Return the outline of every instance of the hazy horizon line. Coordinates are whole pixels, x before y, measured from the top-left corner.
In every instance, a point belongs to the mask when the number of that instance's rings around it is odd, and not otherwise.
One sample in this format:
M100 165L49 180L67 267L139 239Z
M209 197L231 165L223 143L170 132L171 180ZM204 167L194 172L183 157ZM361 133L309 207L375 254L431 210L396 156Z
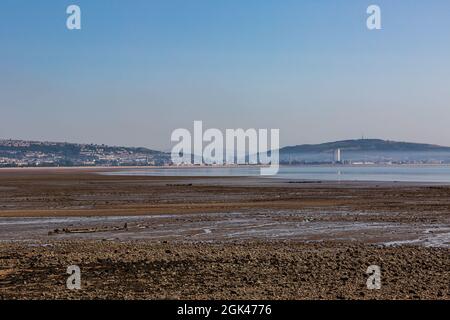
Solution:
M157 148L141 146L125 145L99 143L73 142L66 141L46 140L25 139L13 138L1 138L0 136L0 141L22 141L29 142L52 143L64 144L87 145L105 146L112 147L137 148L143 148L155 151L170 153L170 147L166 150L161 148ZM437 147L450 148L450 146L432 143L417 142L411 141L404 141L391 139L371 138L364 137L364 138L345 139L339 140L330 140L322 142L316 143L301 143L292 145L288 145L280 146L279 149L301 146L308 146L349 141L368 140L376 140L388 142L405 143L436 146Z

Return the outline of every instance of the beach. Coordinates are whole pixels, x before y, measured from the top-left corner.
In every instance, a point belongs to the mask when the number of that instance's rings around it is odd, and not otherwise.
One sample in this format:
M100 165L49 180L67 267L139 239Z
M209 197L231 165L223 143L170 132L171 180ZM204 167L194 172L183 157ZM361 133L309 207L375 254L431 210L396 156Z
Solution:
M254 177L126 176L105 174L118 169L78 168L56 169L0 169L0 299L54 298L85 299L99 298L138 299L372 299L448 299L450 276L450 186L439 184L415 183L290 180ZM82 271L82 289L75 292L65 288L66 268L70 265L79 265ZM366 268L371 265L380 265L382 272L382 289L368 291Z

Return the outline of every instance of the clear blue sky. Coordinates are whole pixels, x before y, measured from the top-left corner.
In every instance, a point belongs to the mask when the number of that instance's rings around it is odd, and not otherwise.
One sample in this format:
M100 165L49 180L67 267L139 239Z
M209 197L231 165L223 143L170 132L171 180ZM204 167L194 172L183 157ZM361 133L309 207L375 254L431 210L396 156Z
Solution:
M203 120L206 127L230 128L280 128L281 145L286 145L365 137L435 143L450 145L450 1L446 0L344 0L276 0L46 0L38 1L1 0L0 8L0 137L141 146L169 150L171 130L181 127L191 128L194 120ZM366 7L377 3L382 9L382 31L369 31L366 27ZM66 30L66 6L78 4L82 11L82 31Z

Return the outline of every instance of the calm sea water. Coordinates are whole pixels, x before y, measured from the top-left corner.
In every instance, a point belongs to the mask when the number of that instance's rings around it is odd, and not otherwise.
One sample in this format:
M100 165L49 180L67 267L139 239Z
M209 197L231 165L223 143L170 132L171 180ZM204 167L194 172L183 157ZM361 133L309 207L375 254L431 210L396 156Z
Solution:
M450 166L443 165L441 166L281 166L278 174L274 177L279 178L301 180L347 181L384 181L391 182L395 181L404 182L427 182L450 183ZM160 176L259 176L260 168L243 166L241 167L219 168L168 168L136 169L110 173L116 175L137 175Z

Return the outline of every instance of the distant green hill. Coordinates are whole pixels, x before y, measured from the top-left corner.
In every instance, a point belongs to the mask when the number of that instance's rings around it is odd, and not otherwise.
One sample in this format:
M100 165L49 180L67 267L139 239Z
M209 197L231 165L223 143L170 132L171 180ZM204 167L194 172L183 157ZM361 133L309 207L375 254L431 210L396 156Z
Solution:
M446 147L437 145L405 142L400 142L377 139L360 139L356 140L347 140L317 144L308 144L284 147L280 149L280 153L313 153L330 152L339 148L343 151L386 151L409 152L438 151L445 151L450 152L450 147Z

